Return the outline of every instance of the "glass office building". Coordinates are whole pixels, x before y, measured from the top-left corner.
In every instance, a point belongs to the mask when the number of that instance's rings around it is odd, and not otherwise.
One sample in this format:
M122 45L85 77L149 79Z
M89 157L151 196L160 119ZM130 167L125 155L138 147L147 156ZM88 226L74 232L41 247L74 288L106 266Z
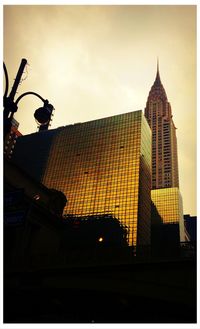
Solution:
M181 241L185 241L185 233L183 215L183 211L182 198L179 189L176 187L172 187L174 188L170 188L156 189L151 191L151 197L154 204L155 205L160 216L163 221L163 224L170 224L179 223L180 242Z
M42 183L48 187L60 190L66 195L68 201L64 211L65 214L69 214L77 216L84 216L98 214L111 214L128 228L128 241L129 245L150 245L151 190L151 130L141 110L83 123L80 123L59 128L54 136L45 167Z

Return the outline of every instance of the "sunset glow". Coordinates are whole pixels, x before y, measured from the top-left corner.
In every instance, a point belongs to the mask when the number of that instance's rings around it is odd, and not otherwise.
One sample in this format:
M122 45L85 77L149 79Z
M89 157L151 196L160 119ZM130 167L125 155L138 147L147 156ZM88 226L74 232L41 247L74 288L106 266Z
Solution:
M35 91L50 102L55 108L51 129L77 122L82 122L137 110L144 110L149 91L155 79L157 57L159 57L160 73L161 80L172 108L173 120L177 128L178 155L180 188L183 198L184 214L196 215L196 6L157 6L153 5L137 6L109 6L97 5L93 6L51 5L32 6L26 5L5 5L4 10L4 58L8 71L11 88L22 58L27 58L29 64L25 73L24 78L18 90L18 96L27 91ZM23 135L37 131L37 126L33 116L35 109L41 106L40 100L33 96L29 96L20 101L18 111L14 118L20 123L19 130Z

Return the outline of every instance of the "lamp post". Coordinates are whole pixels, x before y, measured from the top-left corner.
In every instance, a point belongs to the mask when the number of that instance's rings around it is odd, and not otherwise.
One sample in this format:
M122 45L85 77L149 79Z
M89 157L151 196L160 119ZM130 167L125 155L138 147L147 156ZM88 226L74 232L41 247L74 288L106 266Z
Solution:
M14 114L18 109L18 104L21 99L25 96L29 95L33 95L39 98L43 103L43 107L41 107L35 111L34 116L36 120L39 125L39 131L48 129L51 119L52 114L54 107L50 104L48 100L46 100L37 93L30 91L26 92L21 95L15 100L14 99L25 67L27 63L27 60L23 58L17 73L13 86L9 95L8 96L9 85L9 81L7 69L4 62L3 65L5 76L5 90L3 98L4 112L4 138L10 132L12 124L12 119Z

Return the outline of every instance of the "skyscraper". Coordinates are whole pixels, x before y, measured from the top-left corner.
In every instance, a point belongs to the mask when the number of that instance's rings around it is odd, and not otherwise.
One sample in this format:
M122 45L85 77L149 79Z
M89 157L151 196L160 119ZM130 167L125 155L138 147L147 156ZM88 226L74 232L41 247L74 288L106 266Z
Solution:
M156 78L152 87L149 93L146 105L145 112L145 116L147 119L152 131L152 189L157 189L169 187L179 187L178 164L177 150L176 129L172 117L172 112L170 103L168 101L166 93L161 81L160 77L158 63L157 66L157 71Z
M185 241L184 228L183 211L182 198L179 189L178 159L177 150L176 128L172 118L172 112L170 102L169 104L165 90L161 82L158 63L157 64L157 71L155 80L150 90L147 101L145 111L145 115L152 131L152 177L151 188L152 186L151 197L153 202L164 223L179 223L180 233L180 240Z
M151 130L141 110L128 113L83 123L65 126L54 130L30 135L23 137L23 141L17 145L13 159L18 163L22 164L26 170L30 167L32 162L37 162L38 172L44 185L62 191L66 196L68 201L63 214L78 216L84 216L109 214L118 219L120 223L128 227L128 242L130 246L150 245L151 191ZM49 139L48 152L28 152L30 145L34 145L34 150L43 149L43 144L47 145L48 135ZM24 161L28 153L28 159Z

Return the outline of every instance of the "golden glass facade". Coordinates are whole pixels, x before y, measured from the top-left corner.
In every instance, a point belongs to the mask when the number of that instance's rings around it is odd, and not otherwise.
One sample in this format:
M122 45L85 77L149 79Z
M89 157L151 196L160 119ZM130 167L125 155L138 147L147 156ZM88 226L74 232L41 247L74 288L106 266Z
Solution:
M184 225L183 212L182 198L180 193L179 188L175 187L174 188L156 189L151 191L151 197L153 202L156 207L158 212L162 219L164 224L167 223L179 223L180 237L180 241L185 241Z
M137 111L92 121L66 126L58 129L51 147L42 183L48 187L60 190L65 194L68 200L64 213L82 216L94 214L105 214L109 213L118 218L120 222L128 227L128 241L129 245L137 245L150 244L150 232L151 198L150 192L151 184L151 131L142 111Z

